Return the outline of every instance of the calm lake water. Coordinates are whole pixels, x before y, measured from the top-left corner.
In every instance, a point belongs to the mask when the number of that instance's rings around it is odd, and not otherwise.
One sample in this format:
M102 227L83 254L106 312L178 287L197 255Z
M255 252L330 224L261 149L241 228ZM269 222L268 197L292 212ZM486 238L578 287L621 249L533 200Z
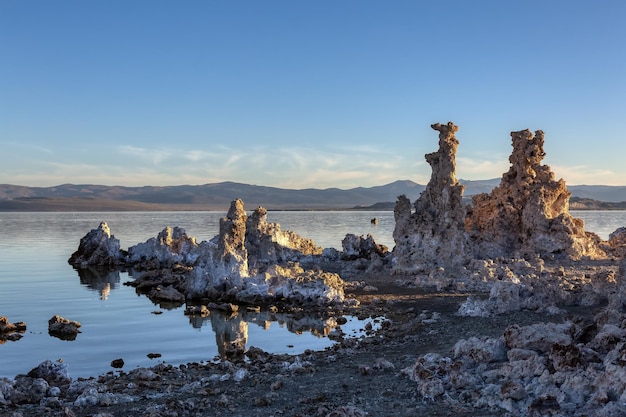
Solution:
M106 221L124 249L155 236L166 226L180 226L199 241L208 240L218 234L219 220L225 212L158 212L116 213L0 213L0 316L7 316L10 322L25 321L28 329L21 340L0 344L0 377L13 377L19 373L25 373L46 359L63 360L73 378L97 375L111 370L110 361L119 358L124 359L126 372L138 366L151 366L161 361L173 364L213 360L219 354L223 341L239 337L247 337L247 347L254 346L273 353L300 353L307 349L322 349L333 344L323 335L335 326L333 319L323 322L309 317L298 321L284 314L271 317L266 313L245 312L231 318L215 313L203 319L185 316L182 308L168 309L154 304L144 296L137 295L134 288L121 284L132 279L125 273L112 273L105 277L81 276L66 262L70 255L77 249L80 239L102 221ZM280 223L282 230L290 230L312 239L320 246L341 249L341 241L347 233L372 234L377 243L393 248L392 232L394 227L393 212L268 212L268 221ZM618 227L626 226L626 211L574 211L573 215L585 220L586 230L595 232L605 239ZM74 341L63 341L47 334L47 321L56 314L82 323L81 332ZM342 328L346 334L358 334L364 323L351 317ZM152 360L147 357L147 353L160 353L162 357ZM375 226L369 220L379 218Z
M122 358L127 371L139 366L150 366L162 361L173 364L212 360L218 355L223 341L247 336L247 347L255 346L272 353L300 353L307 349L322 349L333 344L324 334L335 327L335 322L309 318L297 321L288 316L246 312L228 318L217 313L203 319L184 316L184 308L169 309L153 304L147 297L137 295L134 288L122 284L133 279L123 272L110 274L104 277L81 276L66 262L84 235L105 220L124 249L155 236L166 226L180 226L199 241L212 239L219 231L219 219L225 216L225 212L55 213L1 213L0 218L0 316L6 316L10 322L26 321L27 331L19 341L7 341L0 345L0 377L13 377L19 373L25 373L46 359L64 360L73 378L97 375L112 370L110 364L113 359ZM347 233L372 234L378 243L394 246L391 234L394 225L392 212L269 212L267 221L280 223L282 230L290 230L312 239L320 246L341 249L341 241ZM47 322L55 314L82 323L81 332L74 341L65 341L48 335ZM349 316L349 322L341 327L346 334L356 334L365 324ZM161 358L152 360L147 357L147 353L161 353ZM375 216L380 221L373 226L370 221Z

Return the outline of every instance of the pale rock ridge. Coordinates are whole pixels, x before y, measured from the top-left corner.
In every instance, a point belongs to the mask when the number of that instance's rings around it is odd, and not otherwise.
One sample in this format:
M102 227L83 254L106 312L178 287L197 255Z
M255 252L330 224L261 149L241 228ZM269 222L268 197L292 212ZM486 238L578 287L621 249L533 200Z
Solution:
M430 126L439 132L439 151L425 155L426 159L432 168L432 176L425 189L415 203L415 212L411 212L410 201L404 196L399 196L394 211L396 224L393 235L396 245L393 252L392 264L395 272L413 273L423 271L435 266L450 266L457 267L463 265L468 259L465 231L465 208L462 202L463 186L456 179L456 153L459 141L454 137L459 128L451 122L444 124L434 124Z

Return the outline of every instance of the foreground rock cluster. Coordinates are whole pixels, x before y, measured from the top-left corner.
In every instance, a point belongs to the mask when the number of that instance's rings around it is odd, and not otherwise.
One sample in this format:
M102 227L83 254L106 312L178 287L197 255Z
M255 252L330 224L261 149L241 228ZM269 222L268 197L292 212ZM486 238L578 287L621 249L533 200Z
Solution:
M539 323L527 326L510 325L500 337L474 337L458 341L454 346L450 356L431 353L422 356L411 366L401 371L416 383L419 395L425 399L439 401L452 405L507 413L514 416L617 416L626 415L626 314L624 308L626 281L626 262L622 261L618 274L608 294L608 305L590 317L569 316L563 323Z

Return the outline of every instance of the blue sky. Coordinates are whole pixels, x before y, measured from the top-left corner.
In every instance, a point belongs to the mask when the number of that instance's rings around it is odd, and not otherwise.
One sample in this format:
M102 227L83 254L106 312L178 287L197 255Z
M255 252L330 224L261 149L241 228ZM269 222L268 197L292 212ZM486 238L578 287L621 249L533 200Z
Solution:
M626 185L626 30L624 1L497 0L435 1L368 0L264 1L58 1L0 0L0 183L48 187L64 183L119 185L178 185L232 181L289 188L378 186L403 178L426 184L432 172L423 155L437 149L437 132L430 128L431 123L453 121L458 126L457 178L478 180L500 177L509 168L510 132L526 129L546 131L546 163L569 184Z

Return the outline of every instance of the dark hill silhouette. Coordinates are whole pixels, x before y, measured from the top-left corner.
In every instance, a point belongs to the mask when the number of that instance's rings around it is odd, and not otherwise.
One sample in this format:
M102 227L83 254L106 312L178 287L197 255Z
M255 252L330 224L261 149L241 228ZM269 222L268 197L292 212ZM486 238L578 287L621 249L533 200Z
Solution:
M409 180L400 180L385 185L370 187L360 187L349 189L330 188L326 189L287 189L230 182L225 182L200 185L155 186L130 187L81 184L66 184L50 187L29 187L5 184L0 186L0 211L58 211L157 210L227 210L231 201L240 197L250 210L259 205L271 210L305 210L348 209L359 207L390 208L398 196L403 194L414 201L426 187ZM626 186L568 186L574 197L611 202L626 201ZM459 180L466 186L465 197L488 191L499 184L499 178L488 180Z

